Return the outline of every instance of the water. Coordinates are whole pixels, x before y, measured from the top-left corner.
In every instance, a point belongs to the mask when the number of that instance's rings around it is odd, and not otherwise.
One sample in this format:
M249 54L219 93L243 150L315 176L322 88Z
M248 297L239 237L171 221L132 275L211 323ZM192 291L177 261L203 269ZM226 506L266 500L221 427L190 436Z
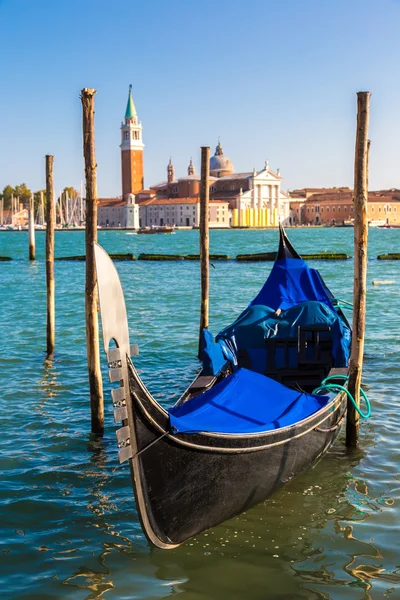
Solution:
M340 438L324 460L261 505L169 552L150 548L141 532L134 504L128 466L118 464L109 388L106 383L106 429L103 441L91 441L85 349L84 288L84 263L56 262L56 359L51 363L45 362L45 289L44 232L37 233L37 263L27 262L27 232L0 233L0 253L17 259L0 265L1 380L0 495L0 578L3 599L55 600L60 599L156 599L177 596L182 600L341 599L400 599L400 455L398 451L398 398L400 390L399 303L400 263L375 261L378 253L398 251L400 230L371 230L368 272L368 309L364 379L373 407L372 419L361 424L361 450L349 454ZM117 263L126 296L132 343L138 341L141 353L136 362L144 381L161 403L170 405L190 381L198 367L196 356L199 315L199 266L197 262L151 263ZM215 333L232 320L258 291L271 267L271 263L245 264L224 261L211 268L210 329ZM109 252L150 252L197 253L198 231L182 231L170 236L139 236L126 232L99 232L99 241ZM276 249L277 231L211 231L211 252L232 254ZM352 229L297 229L288 233L299 252L332 251L352 253ZM339 297L351 302L353 262L317 262L312 262ZM84 232L57 232L56 256L84 254ZM372 287L375 279L394 279L397 285Z

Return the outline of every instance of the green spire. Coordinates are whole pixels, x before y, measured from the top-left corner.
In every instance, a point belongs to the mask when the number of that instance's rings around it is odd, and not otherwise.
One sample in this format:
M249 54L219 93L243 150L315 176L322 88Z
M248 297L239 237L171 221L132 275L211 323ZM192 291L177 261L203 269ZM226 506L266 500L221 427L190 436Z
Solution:
M130 85L129 88L129 94L127 106L125 116L125 118L132 118L137 117L137 113L136 110L133 100L131 90L132 92L132 85Z

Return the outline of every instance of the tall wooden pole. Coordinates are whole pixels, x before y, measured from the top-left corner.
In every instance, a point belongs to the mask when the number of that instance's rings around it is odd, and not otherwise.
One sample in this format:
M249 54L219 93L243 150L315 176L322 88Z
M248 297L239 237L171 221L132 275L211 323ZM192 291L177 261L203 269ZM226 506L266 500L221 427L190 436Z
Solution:
M210 147L201 147L201 174L200 197L200 226L199 230L200 238L200 257L201 279L201 300L200 323L198 357L201 358L202 354L201 342L203 329L208 328L209 320L209 175L210 153Z
M47 356L53 356L55 345L55 289L54 266L54 239L55 217L54 192L53 165L54 156L50 155L46 155L46 276L47 298Z
M368 155L369 147L368 136L370 97L370 92L358 92L357 97L357 127L355 153L354 192L354 267L353 314L353 328L348 387L358 406L360 405L360 389L364 348L364 336L366 316L366 286L367 264L367 240L368 236L367 213L368 189ZM351 447L358 447L359 423L359 416L352 403L348 401L346 431L346 444Z
M30 199L28 213L28 227L29 249L29 260L34 261L36 253L35 250L35 229L34 206L34 198L33 193Z
M103 390L100 364L99 337L97 307L98 300L97 293L97 282L94 252L94 242L97 242L97 181L94 130L94 97L96 90L89 88L84 88L81 93L81 97L83 112L83 150L85 165L86 191L86 286L85 294L86 298L86 329L87 351L91 409L91 432L102 435L104 431L104 413Z

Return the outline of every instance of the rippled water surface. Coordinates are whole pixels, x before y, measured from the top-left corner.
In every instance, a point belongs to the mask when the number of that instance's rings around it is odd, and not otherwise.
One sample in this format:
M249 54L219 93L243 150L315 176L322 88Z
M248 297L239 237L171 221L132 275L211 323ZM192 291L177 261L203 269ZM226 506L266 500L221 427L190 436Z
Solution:
M341 437L326 457L318 464L261 505L169 552L150 548L141 531L133 499L128 466L118 464L109 387L106 383L106 430L103 440L91 441L85 347L84 293L84 263L56 262L56 355L52 364L45 361L46 318L44 232L37 233L37 262L29 264L27 232L0 232L0 255L14 257L13 262L0 262L1 383L0 490L0 568L2 599L156 599L177 596L182 600L267 599L400 599L400 460L399 447L400 347L399 343L400 263L376 261L378 253L399 251L400 230L370 230L368 285L368 307L364 383L372 402L373 418L361 424L361 450L348 453ZM173 402L195 374L199 310L199 266L197 262L155 263L139 262L116 263L126 295L132 342L138 342L141 353L136 362L144 381L159 401L167 405ZM239 264L233 261L217 263L211 270L210 328L214 333L233 320L258 291L271 267L270 263ZM198 231L180 231L173 235L140 236L127 232L99 231L99 241L109 252L147 252L198 253ZM274 250L277 245L277 231L211 231L211 252L231 254ZM353 229L296 229L288 233L298 252L335 251L352 253ZM343 262L313 261L337 296L351 302L353 260ZM84 254L84 233L76 231L56 233L56 256ZM396 285L372 286L373 280L396 280Z

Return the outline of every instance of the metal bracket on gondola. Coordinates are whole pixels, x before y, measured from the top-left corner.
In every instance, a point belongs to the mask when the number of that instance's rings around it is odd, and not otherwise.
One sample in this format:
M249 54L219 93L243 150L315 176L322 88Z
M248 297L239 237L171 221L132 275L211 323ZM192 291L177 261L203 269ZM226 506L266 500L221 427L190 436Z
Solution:
M126 399L125 388L123 387L119 387L121 388L116 388L111 391L111 395L114 407L119 407L124 406L126 405L125 401Z
M118 443L119 444L125 444L130 443L130 430L128 426L125 426L115 431Z
M123 378L123 369L119 367L115 368L113 368L109 369L109 379L111 383L118 381L121 381Z
M130 347L130 355L131 357L138 356L139 354L139 349L138 344L131 344Z
M114 422L119 422L124 420L128 418L128 414L126 404L125 391L125 387L120 387L112 390L111 393L113 404L115 409L114 412Z
M119 348L112 348L106 352L107 358L107 362L110 363L114 363L120 361L121 361L121 353Z
M124 426L116 431L116 435L119 449L118 454L120 463L124 462L133 456L133 452L132 447L130 443L130 431L129 426Z
M129 445L128 446L121 448L118 452L119 462L121 463L126 461L133 457L133 452L132 447L133 446Z
M115 423L120 422L128 418L128 414L126 406L122 406L114 410L114 421Z

